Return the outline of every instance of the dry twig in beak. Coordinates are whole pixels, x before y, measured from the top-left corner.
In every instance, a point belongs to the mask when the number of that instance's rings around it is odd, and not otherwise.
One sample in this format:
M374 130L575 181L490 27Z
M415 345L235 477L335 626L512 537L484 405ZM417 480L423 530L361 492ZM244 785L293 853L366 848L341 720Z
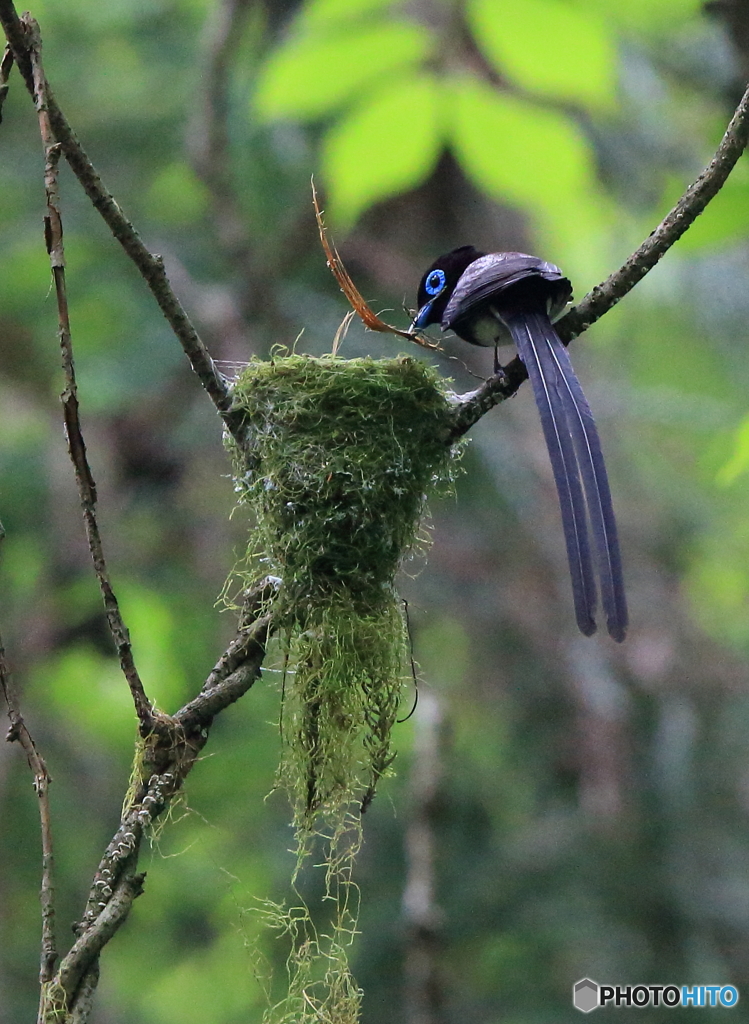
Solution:
M378 332L395 334L428 349L440 350L440 346L419 333L404 331L385 323L371 308L363 298L347 271L335 246L330 243L319 205L315 186L312 180L312 189L313 201L321 242L327 258L327 264L336 278L342 291L367 329ZM350 313L337 332L333 352L337 352L338 347L349 325L351 318Z

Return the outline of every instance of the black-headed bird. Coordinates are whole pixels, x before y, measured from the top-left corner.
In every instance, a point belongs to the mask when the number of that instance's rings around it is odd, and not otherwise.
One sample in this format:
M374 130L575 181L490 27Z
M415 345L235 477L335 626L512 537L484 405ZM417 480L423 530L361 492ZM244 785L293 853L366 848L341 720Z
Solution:
M557 266L521 252L481 253L471 246L463 246L437 259L423 276L418 292L418 311L412 323L412 331L436 324L474 345L495 347L495 373L501 372L497 360L497 345L513 341L527 370L540 417L558 494L571 577L577 625L586 637L596 632L597 573L608 632L619 643L625 638L628 620L619 546L610 490L596 424L566 350L553 325L571 298L572 286Z

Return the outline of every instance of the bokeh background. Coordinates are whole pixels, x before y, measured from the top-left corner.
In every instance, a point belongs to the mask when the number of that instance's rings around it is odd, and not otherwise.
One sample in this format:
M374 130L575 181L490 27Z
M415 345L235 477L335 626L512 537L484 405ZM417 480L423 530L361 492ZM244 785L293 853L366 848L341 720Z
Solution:
M749 167L743 157L722 193L655 271L571 349L602 434L621 531L632 623L625 645L576 635L554 486L528 388L474 428L455 498L434 506L428 563L412 563L403 579L426 700L397 734L397 769L368 815L359 872L363 916L353 955L366 1024L414 1023L414 929L402 902L408 883L420 880L413 828L424 828L434 843L432 929L435 1021L488 1024L574 1020L571 984L586 974L602 983L736 984L745 996L731 1019L749 1017ZM347 307L320 254L310 196L310 175L324 194L328 223L350 271L370 302L404 327L420 276L436 255L459 244L531 251L562 265L580 296L622 263L710 159L749 75L749 8L743 0L134 0L34 0L51 87L95 164L153 252L163 253L171 280L217 360L241 361L281 343L312 353L327 352ZM6 532L0 568L0 623L27 718L52 770L60 935L80 913L93 869L119 818L136 732L129 697L114 660L90 566L61 427L55 305L43 239L43 164L35 115L17 74L13 76L0 131L0 513ZM193 694L234 630L232 617L215 602L246 538L247 520L237 511L218 420L143 284L67 170L61 176L71 314L84 420L109 562L149 694L171 711ZM288 808L272 790L278 743L279 677L269 670L245 699L222 716L188 785L187 804L145 854L146 892L103 957L96 1024L232 1024L261 1021L265 996L255 976L259 954L282 970L281 948L252 911L258 897L284 898L290 870ZM39 840L35 800L20 749L2 743L0 759L0 1023L34 1020L37 994ZM462 392L491 371L491 353L448 340L434 360ZM394 355L405 343L352 326L342 354ZM677 1020L709 1010L622 1010L621 1021Z

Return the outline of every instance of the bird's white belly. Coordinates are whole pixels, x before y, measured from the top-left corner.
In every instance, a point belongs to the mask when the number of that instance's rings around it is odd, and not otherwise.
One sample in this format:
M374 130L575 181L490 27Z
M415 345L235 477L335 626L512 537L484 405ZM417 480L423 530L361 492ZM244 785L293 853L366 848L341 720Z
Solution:
M488 347L494 347L499 344L505 344L511 341L508 330L497 316L488 312L475 319L471 325L472 343Z

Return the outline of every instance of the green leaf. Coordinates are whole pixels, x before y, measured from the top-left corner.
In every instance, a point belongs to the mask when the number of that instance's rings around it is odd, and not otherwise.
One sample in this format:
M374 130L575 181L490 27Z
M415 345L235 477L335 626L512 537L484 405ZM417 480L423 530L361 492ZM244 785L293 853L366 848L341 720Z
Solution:
M351 225L362 211L377 201L412 188L427 177L437 160L442 140L439 112L442 95L440 84L429 76L408 76L375 94L329 130L324 140L322 159L324 175L330 197L328 208L332 218L342 225Z
M495 90L474 78L455 79L450 89L454 99L453 141L461 163L475 181L490 194L512 201L532 210L537 203L546 206L564 203L569 194L596 188L593 161L588 144L575 124L562 114Z
M539 245L547 258L562 262L566 271L580 281L595 283L606 270L606 253L603 241L610 231L613 211L597 185L592 150L574 122L562 114L496 90L473 78L455 78L442 90L452 98L450 133L455 153L466 174L486 193L501 202L515 205L531 218Z
M344 30L292 39L273 54L260 76L255 102L257 115L268 120L285 117L300 120L312 120L328 113L344 103L354 101L373 82L425 59L432 47L432 36L405 20L378 26Z
M560 0L469 0L467 15L477 43L487 57L502 74L524 89L540 95L577 102L591 108L613 107L615 96L617 55L612 33L599 15Z

